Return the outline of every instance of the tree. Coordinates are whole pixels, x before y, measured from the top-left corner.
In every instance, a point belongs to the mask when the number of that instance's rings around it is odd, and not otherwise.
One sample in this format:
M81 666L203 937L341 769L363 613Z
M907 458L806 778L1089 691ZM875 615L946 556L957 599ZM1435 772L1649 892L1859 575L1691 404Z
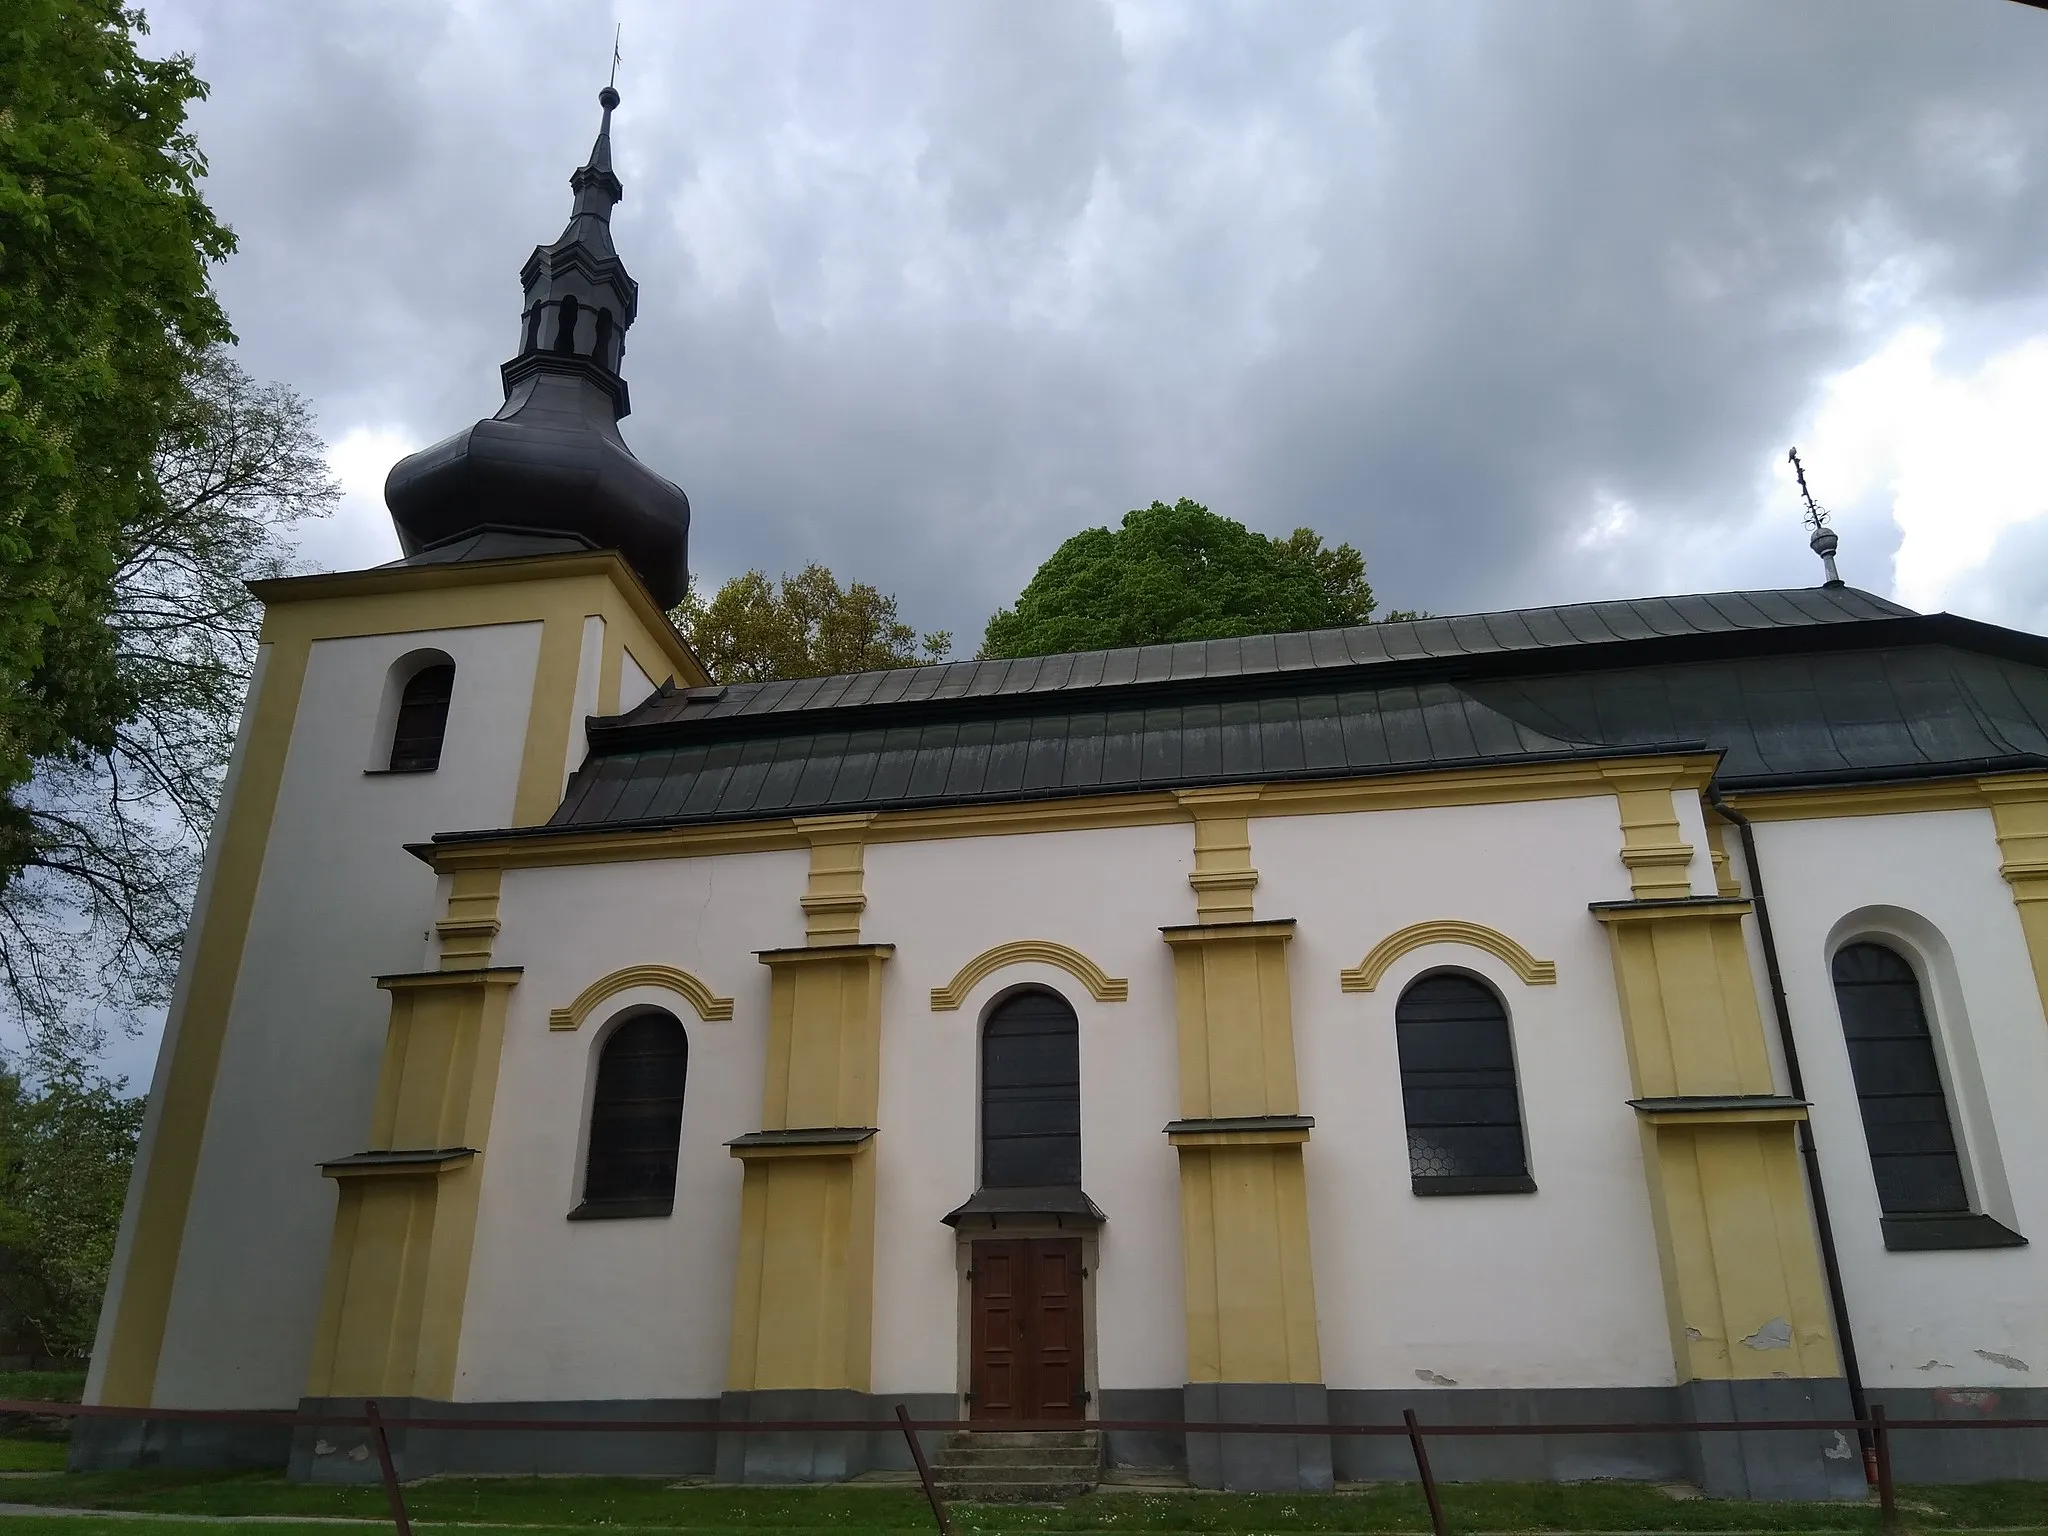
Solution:
M159 434L141 491L120 530L104 617L123 709L101 737L40 756L30 783L14 799L16 842L13 878L0 887L0 987L37 1060L56 1063L97 1049L103 1018L166 1000L196 883L199 854L214 815L256 648L261 609L243 583L290 568L282 531L303 518L325 514L339 496L305 403L282 385L259 386L219 347L199 354Z
M990 618L980 654L986 658L1015 657L1370 623L1376 604L1361 555L1352 545L1327 546L1315 531L1301 527L1284 539L1261 535L1184 497L1170 507L1160 502L1127 513L1118 529L1094 528L1072 536L1041 566L1014 605Z
M0 1073L0 1247L9 1261L0 1270L0 1335L37 1346L29 1352L80 1360L90 1351L143 1116L144 1100L123 1095L124 1086L69 1070L32 1085L12 1074Z
M227 323L208 286L208 266L232 250L233 236L216 221L197 190L205 163L185 125L187 105L206 94L187 57L146 60L135 49L143 18L110 0L13 0L0 35L0 880L24 861L27 820L14 794L45 755L111 747L114 726L130 709L106 623L124 532L144 497L152 451L183 396L182 384L200 348L229 338Z
M834 573L814 562L794 576L782 574L779 590L763 571L753 570L725 581L707 602L692 587L672 616L714 678L722 682L764 681L901 667L945 660L952 646L949 631L923 634L898 619L896 599L861 581L842 588Z

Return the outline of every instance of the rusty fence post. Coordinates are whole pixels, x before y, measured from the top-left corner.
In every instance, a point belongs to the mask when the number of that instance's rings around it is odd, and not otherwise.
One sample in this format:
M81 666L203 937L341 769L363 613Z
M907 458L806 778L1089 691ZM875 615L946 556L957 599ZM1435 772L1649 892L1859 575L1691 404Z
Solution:
M375 1400L365 1400L365 1413L378 1457L381 1476L398 1536L411 1536L411 1527L384 1422Z
M1873 1404L1870 1409L1877 1473L1877 1481L1880 1505L1880 1528L1886 1532L1896 1532L1902 1529L1897 1505L1890 1444L1890 1434L1884 1407Z
M1419 1477L1430 1514L1432 1529L1436 1536L1449 1536L1448 1527L1430 1464L1424 1439L1414 1409L1403 1410L1403 1419L1417 1466Z
M905 1404L898 1403L895 1412L937 1523L940 1536L952 1536L953 1529L944 1503L933 1479L927 1459L914 1431Z

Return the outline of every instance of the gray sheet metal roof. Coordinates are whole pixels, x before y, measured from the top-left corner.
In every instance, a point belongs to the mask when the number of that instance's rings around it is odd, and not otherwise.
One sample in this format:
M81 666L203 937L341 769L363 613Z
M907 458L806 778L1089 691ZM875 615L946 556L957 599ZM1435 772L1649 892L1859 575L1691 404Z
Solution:
M1705 594L1557 606L1276 635L1264 635L1007 660L975 661L685 691L658 697L624 718L634 726L968 699L1035 697L1150 684L1208 682L1496 656L1509 653L1835 624L1912 615L1912 611L1867 592L1845 587Z
M1323 632L663 693L623 718L591 722L592 755L574 777L550 827L643 826L1015 800L1293 778L1329 778L1642 752L1719 750L1724 784L1739 788L1875 777L1928 777L2048 764L2048 641L1941 615L1923 616L1850 588L1595 604Z

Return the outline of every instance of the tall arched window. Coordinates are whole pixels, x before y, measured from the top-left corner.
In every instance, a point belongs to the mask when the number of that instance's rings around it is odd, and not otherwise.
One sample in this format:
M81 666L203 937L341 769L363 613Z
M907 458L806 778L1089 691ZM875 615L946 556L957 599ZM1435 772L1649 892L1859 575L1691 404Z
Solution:
M1396 1007L1396 1034L1414 1194L1422 1195L1530 1192L1536 1188L1528 1170L1511 1038L1505 1008L1489 987L1467 976L1441 973L1420 978L1403 992Z
M595 341L592 355L599 364L617 371L617 361L611 356L614 333L614 321L609 308L600 308L597 313Z
M564 296L561 302L554 350L558 353L572 353L575 348L575 337L578 320L579 304L575 294Z
M982 1186L987 1187L1079 1187L1081 1171L1078 1020L1072 1007L1054 992L1032 989L1013 994L992 1012L985 1027L982 1062Z
M395 720L388 768L394 772L431 772L438 768L452 695L455 667L451 662L426 666L409 678L402 691Z
M688 1060L688 1041L683 1026L667 1012L648 1012L629 1019L613 1030L600 1050L593 1097L582 1203L571 1215L576 1218L669 1215L673 1206Z
M1834 957L1832 972L1880 1204L1885 1217L1968 1212L1970 1203L1952 1120L1917 976L1906 960L1890 948L1872 941L1845 945Z

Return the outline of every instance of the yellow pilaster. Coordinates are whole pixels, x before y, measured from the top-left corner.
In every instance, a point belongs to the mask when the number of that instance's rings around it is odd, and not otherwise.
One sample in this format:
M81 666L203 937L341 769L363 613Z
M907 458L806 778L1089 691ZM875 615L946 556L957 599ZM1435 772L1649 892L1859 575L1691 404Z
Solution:
M859 943L863 895L861 834L870 816L810 819L802 824L812 849L810 878L803 898L808 944L758 955L773 973L760 1131L738 1138L729 1149L744 1167L728 1390L868 1389L870 1375L875 1199L874 1147L879 1088L881 975L893 946Z
M480 1160L488 1141L509 991L520 975L517 968L472 968L380 978L379 985L392 994L392 1011L368 1151L324 1166L340 1186L334 1235L307 1393L313 1396L413 1396L445 1398L452 1394L482 1171Z
M1248 818L1257 790L1189 791L1178 798L1194 819L1196 924L1161 930L1174 952L1181 1118L1167 1128L1180 1161L1188 1379L1195 1383L1318 1383L1321 1379L1303 1152L1312 1121L1300 1114L1286 952L1294 922L1253 920L1257 873L1252 864Z
M1990 805L2001 856L2001 872L2010 887L2022 925L2044 1010L2048 1012L2048 774L2025 774L1983 779L1980 786Z
M1671 796L1684 778L1637 770L1611 776L1621 808L1622 860L1630 869L1636 900L1595 905L1594 915L1607 926L1626 1038L1678 1378L1682 1381L1836 1377L1841 1371L1795 1136L1804 1107L1778 1094L1742 926L1752 904L1730 896L1692 897L1685 881L1693 850L1680 839Z

